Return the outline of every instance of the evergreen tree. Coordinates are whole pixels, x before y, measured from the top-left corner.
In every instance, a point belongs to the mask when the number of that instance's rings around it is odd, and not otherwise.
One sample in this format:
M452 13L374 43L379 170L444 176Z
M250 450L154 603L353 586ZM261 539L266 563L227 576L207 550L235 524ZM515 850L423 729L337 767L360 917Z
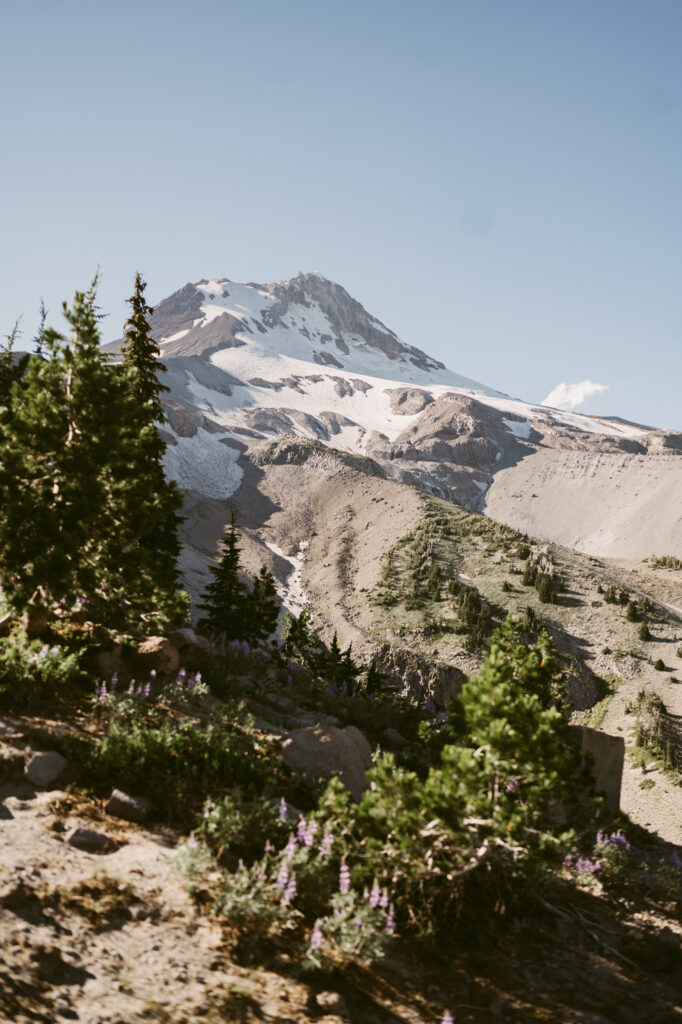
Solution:
M274 578L271 572L264 565L254 581L252 591L247 602L247 615L251 625L251 635L253 643L260 644L268 640L275 631L279 616L279 603Z
M134 294L128 301L132 308L132 315L126 323L122 348L123 359L122 370L127 383L132 416L139 424L139 443L137 447L135 464L131 469L131 478L135 483L135 494L130 496L135 512L135 537L130 560L134 573L143 568L146 575L154 580L159 592L170 602L178 587L177 561L180 553L179 528L182 497L175 482L166 478L163 467L164 443L157 429L157 423L166 422L159 395L170 390L158 380L158 372L165 372L165 366L158 361L159 349L151 334L150 318L153 312L144 299L145 282L138 271L136 275Z
M138 271L135 280L135 292L128 301L132 308L132 313L125 325L123 343L121 347L124 365L133 369L131 389L134 398L141 404L149 404L152 421L162 423L166 421L160 399L160 394L171 390L159 381L158 372L166 372L166 368L159 360L160 350L158 345L151 335L150 319L154 312L153 308L147 305L144 294L147 285Z
M176 611L175 588L167 588L152 570L157 567L139 561L136 550L141 504L147 502L146 516L159 506L156 495L148 493L148 479L140 476L141 450L150 433L138 406L130 401L127 372L117 372L105 360L100 350L95 280L88 292L77 292L71 308L65 302L62 309L70 329L68 338L51 328L41 333L42 355L30 360L23 379L14 381L10 392L11 416L0 423L0 502L4 511L0 525L0 581L14 609L22 611L35 602L85 603L90 618L115 626L138 626L144 615L163 622Z
M210 569L212 579L205 589L204 600L197 606L207 614L198 623L199 628L216 639L220 639L226 644L235 639L242 640L248 638L249 626L247 619L247 588L240 578L240 551L234 510L232 510L229 529L220 542L218 563Z

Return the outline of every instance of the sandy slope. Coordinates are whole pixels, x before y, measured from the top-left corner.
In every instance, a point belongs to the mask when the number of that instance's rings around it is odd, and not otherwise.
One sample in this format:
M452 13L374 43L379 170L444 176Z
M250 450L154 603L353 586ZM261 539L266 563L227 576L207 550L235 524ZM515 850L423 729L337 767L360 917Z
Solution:
M682 460L673 456L641 456L540 449L512 467L498 471L485 498L485 513L522 531L597 556L643 558L652 554L682 556Z

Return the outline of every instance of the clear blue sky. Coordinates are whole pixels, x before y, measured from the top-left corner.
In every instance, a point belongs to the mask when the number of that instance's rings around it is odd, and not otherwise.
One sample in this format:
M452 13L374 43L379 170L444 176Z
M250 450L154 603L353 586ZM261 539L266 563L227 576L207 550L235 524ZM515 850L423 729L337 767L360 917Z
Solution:
M6 333L21 313L27 340L35 328L41 295L57 325L61 301L87 284L99 264L105 340L119 336L136 268L146 275L151 302L202 276L269 282L314 269L339 282L406 341L423 348L453 369L529 401L541 401L557 384L590 380L610 387L578 408L682 430L682 4L673 0L342 0L260 0L258 4L213 0L194 6L172 0L26 0L0 4L0 116L1 160L0 332Z

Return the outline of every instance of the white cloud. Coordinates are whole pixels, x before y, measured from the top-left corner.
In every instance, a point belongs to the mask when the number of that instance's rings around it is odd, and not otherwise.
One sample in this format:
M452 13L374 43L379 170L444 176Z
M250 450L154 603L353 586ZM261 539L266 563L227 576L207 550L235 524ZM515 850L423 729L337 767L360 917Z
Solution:
M574 409L592 395L609 390L609 386L587 380L575 384L559 383L540 404L562 409Z

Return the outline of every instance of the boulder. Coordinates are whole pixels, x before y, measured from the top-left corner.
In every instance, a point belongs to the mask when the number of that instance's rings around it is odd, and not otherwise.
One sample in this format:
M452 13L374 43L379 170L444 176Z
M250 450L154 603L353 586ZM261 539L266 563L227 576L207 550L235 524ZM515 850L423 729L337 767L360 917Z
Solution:
M26 765L24 774L28 781L41 788L46 788L56 781L67 766L67 760L55 750L33 753Z
M180 668L180 657L177 648L167 637L153 636L140 643L134 656L131 665L132 673L147 674L154 669L161 676L174 676Z
M282 744L282 756L285 763L294 770L301 770L311 775L329 775L338 774L342 782L357 800L368 787L365 772L371 765L371 749L368 741L356 727L348 726L342 729L332 726L317 725L295 730Z
M205 637L196 635L193 629L187 627L173 631L168 638L177 648L183 667L192 672L202 670L208 663L211 653L211 644Z
M142 797L131 796L120 790L114 789L105 806L106 813L132 822L142 822L148 815L150 806L149 801Z
M107 853L112 851L116 848L116 844L113 839L104 833L81 827L77 827L67 836L66 841L72 847L91 853Z

